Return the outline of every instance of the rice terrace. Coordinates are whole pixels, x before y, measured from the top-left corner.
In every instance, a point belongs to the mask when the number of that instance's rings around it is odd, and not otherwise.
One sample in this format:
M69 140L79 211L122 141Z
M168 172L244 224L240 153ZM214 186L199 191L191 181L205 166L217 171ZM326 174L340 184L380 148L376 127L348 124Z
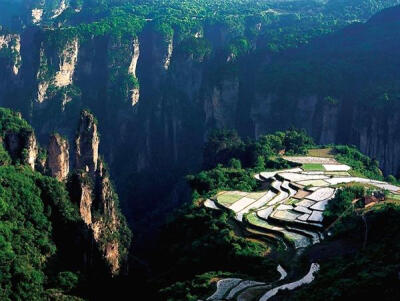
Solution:
M221 191L211 198L204 201L203 205L211 210L227 210L233 212L236 221L246 233L263 240L273 243L294 256L300 255L305 248L319 243L331 235L330 230L337 220L327 222L325 217L329 215L328 207L334 204L336 195L346 187L352 186L361 187L368 190L369 197L365 197L353 200L352 206L363 208L369 208L381 202L400 200L400 187L387 182L367 178L360 175L348 165L340 162L330 153L330 149L310 149L307 156L281 156L285 160L298 165L298 167L279 170L270 170L254 174L255 178L262 183L263 190L255 192L231 191ZM306 275L299 279L292 281L285 281L288 272L279 264L277 270L281 276L276 282L266 283L253 279L227 278L216 281L216 291L205 300L256 300L267 301L281 290L292 290L304 284L311 283L314 279L314 274L318 273L320 266L316 263L312 263Z

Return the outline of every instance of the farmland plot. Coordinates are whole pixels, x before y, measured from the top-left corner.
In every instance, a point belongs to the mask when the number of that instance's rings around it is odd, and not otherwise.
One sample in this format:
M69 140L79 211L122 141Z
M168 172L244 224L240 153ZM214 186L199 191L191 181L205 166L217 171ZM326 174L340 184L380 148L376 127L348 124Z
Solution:
M273 199L276 195L274 192L270 191L269 191L265 194L259 199L241 211L239 212L244 214L248 212L252 209L257 209L262 207L266 205L269 201Z
M335 185L353 182L369 184L388 190L400 195L400 187L385 182L350 176L348 172L349 166L337 162L332 158L308 157L293 157L295 161L304 164L308 164L309 169L318 169L322 166L325 170L310 170L304 171L300 168L264 172L259 174L259 180L270 184L270 190L259 192L248 192L232 191L222 192L215 197L218 203L214 203L210 200L204 201L204 206L213 209L217 209L219 203L234 212L238 222L245 222L242 217L246 216L247 226L250 230L255 230L272 235L273 239L281 240L279 236L283 237L286 241L291 243L298 249L319 241L316 232L309 231L310 227L323 228L323 213L328 203L334 196L336 190Z
M400 192L400 187L387 183L379 181L371 181L371 184L385 190L388 190L392 192Z
M297 192L296 190L290 187L290 183L288 181L284 181L281 186L283 188L287 190L288 192L289 190L289 195L292 196L294 196Z
M325 175L316 174L318 175L312 174L292 173L285 172L283 173L279 173L279 177L280 176L287 180L292 182L296 182L308 180L319 180L328 179L329 177Z
M296 204L296 206L309 207L310 207L316 203L314 201L310 201L310 200L305 199Z
M265 283L261 282L253 281L249 280L245 280L241 282L237 285L237 286L230 290L229 294L227 295L226 299L231 299L237 294L247 288L256 286L265 285Z
M311 215L308 220L308 221L312 222L316 222L321 223L323 220L323 212L321 211L313 211Z
M364 178L356 177L336 177L332 178L325 180L332 185L355 182L362 183L372 183L372 180Z
M306 198L313 201L322 201L333 197L336 189L328 187L323 187L325 188L321 188L315 191Z
M326 201L322 201L318 202L314 205L310 207L311 209L315 210L324 211L326 207L328 204L329 200L324 200Z
M318 188L319 187L327 186L330 184L327 181L323 180L308 180L304 181L301 181L297 183L306 186L313 186ZM327 180L329 180L328 178Z
M299 214L286 210L277 210L279 211L274 211L272 215L271 216L277 219L289 221L294 221L301 215L299 212Z
M315 279L314 274L318 272L320 268L318 264L317 263L313 263L310 268L309 272L301 279L297 281L286 284L275 288L270 290L263 295L260 299L260 301L266 301L268 300L277 294L279 290L293 290L305 284L309 284L310 283Z
M218 202L224 205L229 205L234 203L243 197L243 196L236 194L231 193L233 192L225 192L225 193L218 195L216 199L217 199Z
M228 278L220 280L217 283L217 288L214 294L207 298L207 300L219 300L223 298L227 293L227 292L242 281L242 279L236 278Z
M206 199L204 206L211 209L222 209L217 205L222 204L227 210L235 212L236 220L244 223L245 230L252 234L275 240L286 248L302 249L312 244L318 243L324 238L323 234L324 226L324 212L328 203L333 199L337 189L336 185L354 182L371 185L387 190L400 199L400 187L385 182L350 176L350 167L337 162L332 158L308 157L286 157L294 162L302 163L305 170L298 168L264 172L254 176L259 180L265 182L264 186L270 183L269 190L260 192L251 192L229 191L219 193L215 198L219 203ZM217 291L206 300L256 300L261 295L261 300L268 300L283 289L294 289L313 280L314 274L320 267L316 264L312 264L309 273L299 280L273 288L275 283L268 284L251 280L245 280L234 278L220 280L217 284Z
M350 166L342 164L324 164L323 167L324 167L326 171L345 171L345 172L350 170L351 168Z
M262 209L258 211L257 212L258 217L262 218L263 219L267 220L269 216L272 212L275 209L271 206L269 207L268 207L264 209Z
M229 209L230 209L236 213L242 210L254 202L255 202L255 200L250 198L244 197L242 198L230 206Z
M204 202L204 206L208 208L213 209L219 210L218 206L215 203L215 202L209 199L208 199Z
M300 156L283 156L283 160L284 159L291 162L302 164L338 164L338 162L333 158L320 157Z

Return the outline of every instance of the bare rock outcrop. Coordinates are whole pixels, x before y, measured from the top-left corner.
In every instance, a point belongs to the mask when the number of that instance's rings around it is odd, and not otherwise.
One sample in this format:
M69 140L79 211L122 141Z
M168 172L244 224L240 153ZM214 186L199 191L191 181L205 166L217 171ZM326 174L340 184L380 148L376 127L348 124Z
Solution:
M50 141L48 147L48 152L47 150L48 156L47 165L50 175L60 181L66 180L69 172L69 144L67 140L62 137L58 134L54 134L50 137Z
M97 122L94 116L88 111L84 110L81 115L80 124L78 130L78 134L76 139L75 168L85 170L93 174L97 169L97 165L99 157L98 148L99 150L99 139L97 126Z
M9 153L12 159L15 161L19 160L24 163L29 165L34 171L35 165L38 154L38 144L34 132L31 130L22 130L18 132L13 131L6 133L4 140L4 144L6 149Z
M127 228L126 223L119 211L117 203L118 198L113 188L107 169L98 154L99 138L97 128L97 123L93 115L87 111L82 111L76 142L75 166L78 170L78 186L79 194L77 198L79 205L81 217L85 223L93 232L93 237L105 259L109 266L110 272L114 275L118 274L121 267L121 263L124 259L127 253L128 246L122 242L122 233L126 233Z
M21 56L21 39L20 35L16 34L7 34L5 35L0 35L0 50L7 49L10 54L9 64L9 68L14 76L18 76L20 68L22 59Z
M56 52L54 45L42 43L40 50L40 65L36 76L38 81L36 100L41 103L47 99L49 95L49 88L52 87L56 90L73 84L73 78L77 64L79 48L79 43L77 38L74 38L66 43L62 49Z

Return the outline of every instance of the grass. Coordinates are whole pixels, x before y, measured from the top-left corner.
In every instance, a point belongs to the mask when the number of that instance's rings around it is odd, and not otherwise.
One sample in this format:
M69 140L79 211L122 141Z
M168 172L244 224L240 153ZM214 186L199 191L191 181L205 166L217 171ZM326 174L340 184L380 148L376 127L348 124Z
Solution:
M311 156L315 157L319 157L334 158L334 156L332 152L332 148L321 148L319 149L311 149L308 151L308 155Z
M367 178L362 172L352 169L347 172L353 177Z
M391 200L400 201L400 195L391 193L389 193L386 197L387 200Z
M217 201L220 203L228 204L232 204L239 200L239 199L243 198L243 196L235 194L225 193L224 194L217 196Z
M285 204L290 205L294 205L299 202L300 202L300 200L291 198L292 199L290 199L285 202Z
M248 198L252 198L251 199L257 200L259 199L267 193L268 192L263 191L265 192L259 192L251 193L245 196Z
M305 171L325 171L325 169L322 164L316 163L306 163L302 165L302 169Z
M250 223L254 225L268 229L270 228L270 225L266 222L258 217L255 212L254 212L247 214L246 217L249 222Z

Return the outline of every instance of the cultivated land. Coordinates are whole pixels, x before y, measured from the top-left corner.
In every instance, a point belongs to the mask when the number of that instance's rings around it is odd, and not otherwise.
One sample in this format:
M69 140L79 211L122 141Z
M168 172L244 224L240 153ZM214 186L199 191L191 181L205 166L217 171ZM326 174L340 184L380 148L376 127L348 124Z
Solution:
M255 192L223 191L213 198L206 201L204 205L209 208L220 210L232 210L235 214L235 218L249 231L276 241L278 245L282 245L286 250L291 249L300 254L308 246L321 242L326 234L323 214L329 202L333 200L336 192L340 189L342 184L356 183L388 191L391 200L400 200L400 187L390 184L386 182L351 176L351 167L338 162L325 150L316 150L314 156L287 156L283 159L301 164L301 168L262 172L255 175L256 179L263 182L265 187L269 187L267 191ZM215 294L206 300L267 300L274 295L281 289L294 289L304 284L311 282L319 268L317 264L313 264L307 274L302 279L287 283L280 279L273 283L256 282L251 280L241 279L226 289L225 281L220 283ZM326 155L326 157L315 156L317 154ZM227 282L232 284L232 280Z

